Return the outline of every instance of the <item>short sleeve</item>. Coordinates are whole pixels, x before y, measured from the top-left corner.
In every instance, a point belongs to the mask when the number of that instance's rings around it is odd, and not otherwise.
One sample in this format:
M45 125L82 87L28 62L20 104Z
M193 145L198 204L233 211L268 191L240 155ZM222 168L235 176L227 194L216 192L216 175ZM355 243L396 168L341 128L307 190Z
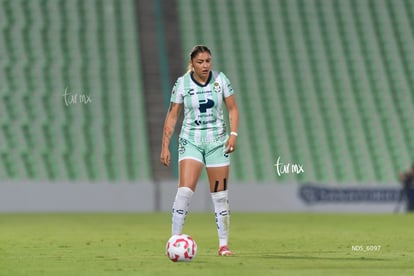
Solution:
M181 78L179 78L174 85L171 92L170 102L179 103L183 103L183 98L182 89L180 89L182 81L181 82Z
M230 81L224 73L221 73L221 76L223 80L223 94L225 98L230 96L234 94L234 90L233 89Z

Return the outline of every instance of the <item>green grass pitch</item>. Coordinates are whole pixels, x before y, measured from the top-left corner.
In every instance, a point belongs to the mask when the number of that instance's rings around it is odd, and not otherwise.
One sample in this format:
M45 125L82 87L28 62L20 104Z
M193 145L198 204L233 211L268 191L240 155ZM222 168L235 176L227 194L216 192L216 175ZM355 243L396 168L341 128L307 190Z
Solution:
M193 237L199 246L196 258L190 263L173 263L164 255L165 245L170 233L170 214L160 213L150 214L0 214L0 275L174 275L355 275L414 275L414 217L410 214L353 214L237 213L232 213L230 247L236 255L232 257L219 257L217 253L218 243L213 214L190 213L183 231Z

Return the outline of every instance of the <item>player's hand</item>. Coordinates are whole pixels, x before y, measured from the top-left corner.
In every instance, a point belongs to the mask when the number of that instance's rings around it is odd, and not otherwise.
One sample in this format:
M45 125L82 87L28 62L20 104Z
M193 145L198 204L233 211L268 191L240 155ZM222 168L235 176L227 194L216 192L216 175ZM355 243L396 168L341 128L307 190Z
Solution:
M236 149L236 145L237 137L233 135L230 135L229 139L227 140L226 145L225 153L231 153L235 151Z
M168 148L162 148L160 159L160 161L163 165L168 167L170 164L170 159L171 157L170 152Z

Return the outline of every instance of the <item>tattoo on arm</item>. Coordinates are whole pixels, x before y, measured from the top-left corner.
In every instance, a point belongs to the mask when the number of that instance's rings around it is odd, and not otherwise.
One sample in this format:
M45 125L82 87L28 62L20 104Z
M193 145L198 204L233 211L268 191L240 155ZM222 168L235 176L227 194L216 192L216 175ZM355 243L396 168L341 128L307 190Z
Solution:
M164 126L163 144L167 146L168 146L173 133L173 131L170 127L166 126L165 128Z
M170 140L174 132L175 126L177 119L178 114L181 110L179 105L175 103L171 102L169 108L166 120L164 127L163 135L163 139L162 142L164 146L168 146L170 142Z

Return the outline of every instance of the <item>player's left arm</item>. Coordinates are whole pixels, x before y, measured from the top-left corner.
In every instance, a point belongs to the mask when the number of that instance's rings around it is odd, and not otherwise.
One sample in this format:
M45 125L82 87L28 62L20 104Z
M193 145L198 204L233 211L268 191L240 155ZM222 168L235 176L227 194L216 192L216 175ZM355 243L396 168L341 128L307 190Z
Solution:
M230 95L232 96L225 97L224 99L229 115L230 131L235 133L239 133L238 132L239 114L238 109L236 102L235 95ZM227 153L233 152L236 149L237 137L236 135L230 135L229 139L227 140L226 145Z

